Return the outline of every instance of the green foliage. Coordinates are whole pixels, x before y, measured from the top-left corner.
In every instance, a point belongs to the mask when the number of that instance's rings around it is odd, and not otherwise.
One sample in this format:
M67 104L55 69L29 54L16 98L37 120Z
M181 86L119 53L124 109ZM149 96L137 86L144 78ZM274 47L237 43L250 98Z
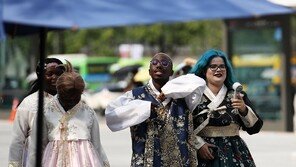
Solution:
M82 30L75 30L77 31L70 30L62 32L50 32L48 36L48 50L49 54L56 53L72 53L83 52L91 55L102 56L111 56L118 55L118 46L123 43L139 43L152 48L158 48L158 51L161 51L173 54L177 54L179 48L184 47L189 47L191 51L191 54L213 47L217 47L221 48L222 43L223 25L222 21L193 21L195 22L163 24L139 25L124 27L118 27ZM61 46L56 46L58 44Z

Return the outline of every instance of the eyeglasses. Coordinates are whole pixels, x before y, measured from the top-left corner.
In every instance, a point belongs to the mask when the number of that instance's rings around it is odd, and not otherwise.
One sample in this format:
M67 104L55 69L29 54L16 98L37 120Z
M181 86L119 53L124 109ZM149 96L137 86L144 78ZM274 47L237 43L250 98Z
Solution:
M213 71L217 71L218 69L218 68L223 71L227 69L226 68L225 64L221 64L219 65L215 64L211 64L210 66L209 64L209 69Z
M162 60L154 59L150 61L150 65L151 63L154 67L155 66L159 63L164 67L168 67L170 65L170 61L169 61L165 59Z

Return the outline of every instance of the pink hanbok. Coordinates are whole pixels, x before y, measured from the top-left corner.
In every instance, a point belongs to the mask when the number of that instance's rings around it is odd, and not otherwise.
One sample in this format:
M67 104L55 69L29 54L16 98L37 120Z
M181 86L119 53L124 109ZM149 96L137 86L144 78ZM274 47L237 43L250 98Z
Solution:
M106 167L110 166L106 155L101 144L100 139L99 125L98 122L97 117L94 111L84 103L80 101L76 106L66 112L60 104L56 96L53 100L46 105L44 109L43 144L44 149L42 163L42 167ZM30 153L29 166L35 165L35 148L30 146ZM33 131L36 130L35 125Z

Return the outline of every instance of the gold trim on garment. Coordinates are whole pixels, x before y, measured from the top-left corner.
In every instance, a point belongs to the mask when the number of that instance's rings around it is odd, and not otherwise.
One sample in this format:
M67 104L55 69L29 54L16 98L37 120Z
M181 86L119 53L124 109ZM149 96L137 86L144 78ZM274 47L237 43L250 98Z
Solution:
M165 125L160 129L158 133L159 133L160 142L162 149L162 153L161 151L162 157L161 155L162 159L163 167L177 167L182 166L182 162L181 153L178 145L179 139L178 141L177 133L174 128L173 121L172 117L167 117Z
M189 129L188 134L188 145L190 160L190 166L197 166L198 164L196 151L192 145L193 142L194 144L194 139L195 139L193 131L194 131L193 128L194 130L193 121L193 117L192 112L188 111L189 112L188 119L188 131Z
M21 163L20 165L19 161L10 161L8 165L8 167L21 167Z
M63 114L59 121L60 123L60 139L61 141L60 146L62 149L62 157L61 165L62 167L66 167L68 166L70 162L69 161L69 155L67 142L68 134L68 124L70 119L76 114L78 110L77 109L75 110L70 110Z
M237 124L233 123L227 126L207 126L202 129L198 134L199 136L206 137L217 137L234 136L239 136L239 132L240 126Z
M154 137L155 135L153 130L153 126L152 122L148 122L147 133L147 137L145 145L145 150L144 157L145 155L144 162L144 166L147 167L152 167L153 165L154 149Z

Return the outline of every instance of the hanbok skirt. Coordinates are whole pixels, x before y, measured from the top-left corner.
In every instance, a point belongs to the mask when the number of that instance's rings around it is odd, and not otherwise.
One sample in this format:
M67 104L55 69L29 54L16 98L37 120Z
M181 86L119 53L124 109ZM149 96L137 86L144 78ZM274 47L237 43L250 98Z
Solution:
M232 136L234 137L203 137L204 140L208 143L216 145L218 147L216 155L214 160L206 160L199 158L198 161L198 167L254 167L256 166L249 150L246 144L241 137L237 136Z
M43 155L42 164L43 167L103 167L103 160L100 160L99 156L97 152L94 148L92 144L92 143L87 140L81 140L77 141L52 141L48 143L46 147Z

